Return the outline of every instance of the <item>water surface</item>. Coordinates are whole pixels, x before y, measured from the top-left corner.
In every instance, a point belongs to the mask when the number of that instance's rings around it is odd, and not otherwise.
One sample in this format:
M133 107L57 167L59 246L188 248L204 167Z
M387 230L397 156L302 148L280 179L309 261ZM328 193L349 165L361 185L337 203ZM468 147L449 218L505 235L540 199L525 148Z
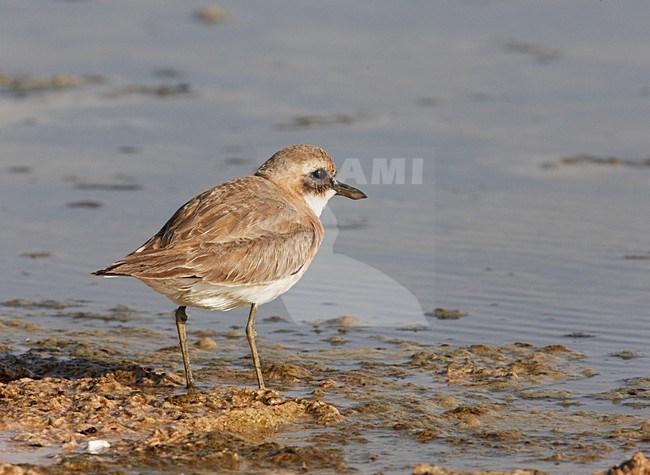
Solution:
M18 78L64 74L82 78L77 86L15 93L9 86L0 91L0 206L3 265L0 300L55 300L100 313L121 303L141 313L139 324L174 335L170 303L133 280L100 280L88 275L141 245L187 199L230 178L250 173L276 150L296 142L324 146L341 167L347 159L358 158L369 178L373 158L424 159L421 184L359 183L370 197L361 203L334 199L325 218L328 236L310 273L284 298L262 308L262 316L285 315L297 335L261 331L261 339L297 352L329 346L305 329L319 320L352 314L371 328L348 336L350 346L368 347L376 337L390 339L407 327L425 329L408 335L422 344L503 345L518 341L539 345L563 344L584 354L595 376L567 384L584 410L638 414L643 410L588 397L623 384L625 378L648 377L650 222L647 218L650 166L582 161L564 164L561 158L581 154L635 161L647 159L650 56L647 22L650 10L646 2L431 2L356 4L285 2L280 5L222 2L227 18L217 25L205 25L192 18L202 2L4 2L0 19L1 73ZM53 329L89 328L120 323L79 321L53 311L5 310L2 318L32 320ZM222 314L191 310L191 329L226 330L245 321L245 311ZM442 462L440 451L380 432L371 438L377 446L400 444L421 462ZM519 466L520 459L477 455L452 465L458 468ZM468 315L455 321L424 316L437 307L462 310ZM616 449L583 471L601 468L630 454ZM570 473L574 467L534 461L535 466ZM362 464L351 449L350 465ZM613 355L631 351L631 360ZM388 467L405 468L392 458ZM430 392L442 390L429 380Z

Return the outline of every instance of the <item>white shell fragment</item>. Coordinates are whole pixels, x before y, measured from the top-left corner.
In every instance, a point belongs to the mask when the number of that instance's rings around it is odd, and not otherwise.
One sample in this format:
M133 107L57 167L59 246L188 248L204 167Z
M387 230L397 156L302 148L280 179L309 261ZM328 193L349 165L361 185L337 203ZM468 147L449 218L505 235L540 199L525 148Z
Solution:
M97 454L110 447L110 443L108 441L104 440L92 440L88 442L87 451L88 453L93 454Z

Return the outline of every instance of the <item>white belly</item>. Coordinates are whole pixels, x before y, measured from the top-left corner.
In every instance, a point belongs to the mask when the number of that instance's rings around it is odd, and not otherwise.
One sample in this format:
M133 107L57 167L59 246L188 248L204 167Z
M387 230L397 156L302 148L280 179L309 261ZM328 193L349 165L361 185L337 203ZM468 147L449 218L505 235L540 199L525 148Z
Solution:
M215 284L198 279L185 278L181 279L141 279L145 284L167 297L178 305L206 308L212 310L230 310L250 305L254 303L259 305L270 302L291 288L302 276L306 269L304 268L296 274L265 285L235 285Z

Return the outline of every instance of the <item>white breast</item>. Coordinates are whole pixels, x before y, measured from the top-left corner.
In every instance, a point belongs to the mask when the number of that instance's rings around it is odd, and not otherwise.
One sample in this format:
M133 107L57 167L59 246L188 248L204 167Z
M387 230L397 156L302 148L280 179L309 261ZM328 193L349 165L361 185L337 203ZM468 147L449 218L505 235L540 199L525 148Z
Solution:
M327 204L330 198L331 198L337 193L333 190L328 190L322 194L305 194L304 197L306 203L312 210L319 218L323 210Z

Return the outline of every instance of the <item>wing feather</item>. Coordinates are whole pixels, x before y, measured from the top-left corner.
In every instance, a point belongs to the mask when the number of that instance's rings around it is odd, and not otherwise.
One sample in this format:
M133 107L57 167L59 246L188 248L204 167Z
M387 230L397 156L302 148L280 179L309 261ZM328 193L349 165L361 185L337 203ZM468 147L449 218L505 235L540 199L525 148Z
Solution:
M197 278L218 284L263 284L295 274L311 261L323 237L323 229L320 221L294 198L288 197L271 182L261 177L252 176L238 179L212 189L194 198L180 208L156 235L135 251L98 274L105 275L128 275L142 279Z

